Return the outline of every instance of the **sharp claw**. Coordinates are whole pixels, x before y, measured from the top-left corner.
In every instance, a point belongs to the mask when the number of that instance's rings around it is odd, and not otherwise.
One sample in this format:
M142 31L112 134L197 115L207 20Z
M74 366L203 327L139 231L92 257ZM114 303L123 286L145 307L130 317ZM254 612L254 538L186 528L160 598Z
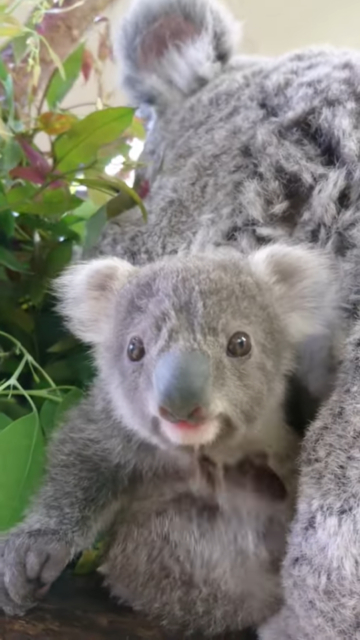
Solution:
M35 594L37 599L41 599L45 597L49 590L51 586L50 584L45 584L47 585L43 585L40 589L37 590Z

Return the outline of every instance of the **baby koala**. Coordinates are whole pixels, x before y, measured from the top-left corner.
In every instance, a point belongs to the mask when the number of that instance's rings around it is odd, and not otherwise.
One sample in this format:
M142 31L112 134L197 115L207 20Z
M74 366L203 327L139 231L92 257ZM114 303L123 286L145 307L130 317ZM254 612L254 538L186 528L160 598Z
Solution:
M336 274L325 256L307 248L271 245L245 257L230 249L171 257L140 268L116 258L97 259L70 267L58 280L59 307L73 333L92 347L99 375L85 400L69 414L50 444L46 480L24 522L9 535L0 555L0 608L13 615L33 606L72 558L106 530L106 548L101 569L112 595L170 627L210 634L259 624L281 606L279 567L284 554L287 526L291 518L296 488L298 437L287 425L283 414L286 382L301 354L302 345L317 336L333 350L338 316Z

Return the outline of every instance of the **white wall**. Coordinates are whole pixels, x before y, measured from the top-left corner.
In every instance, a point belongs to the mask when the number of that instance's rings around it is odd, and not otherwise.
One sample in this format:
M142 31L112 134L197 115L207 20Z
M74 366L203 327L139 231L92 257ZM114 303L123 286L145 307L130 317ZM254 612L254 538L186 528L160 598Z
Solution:
M360 0L223 0L225 4L233 11L235 15L244 21L245 35L244 46L251 52L274 55L296 48L314 44L331 44L336 46L360 48Z

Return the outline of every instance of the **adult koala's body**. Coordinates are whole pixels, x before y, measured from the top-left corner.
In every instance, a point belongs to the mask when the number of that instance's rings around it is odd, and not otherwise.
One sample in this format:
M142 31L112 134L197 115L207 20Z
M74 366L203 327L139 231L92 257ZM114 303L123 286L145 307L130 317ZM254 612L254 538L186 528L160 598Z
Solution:
M149 214L149 225L141 226L139 212L108 227L98 250L145 262L166 254L228 243L243 252L273 241L313 244L332 253L341 267L349 324L336 388L307 433L302 451L299 499L283 570L285 601L281 611L260 631L261 640L352 640L360 637L360 421L359 410L360 384L359 264L360 252L360 55L356 52L319 49L298 52L275 59L233 57L230 22L222 19L214 4L200 1L172 0L150 3L138 2L129 16L120 53L125 66L124 83L137 103L151 106L151 117L145 155L150 192L146 202Z
M124 25L122 55L125 65L125 84L150 119L144 176L151 188L146 202L150 221L144 225L136 209L108 227L96 253L117 255L129 262L95 262L70 272L63 281L63 308L74 332L94 346L101 377L87 402L71 415L51 447L48 481L24 524L6 541L0 573L0 606L13 613L33 604L35 589L52 582L73 554L93 540L99 529L112 525L112 541L103 570L114 593L170 623L211 632L260 623L280 608L281 596L278 569L284 550L284 533L292 509L267 472L264 493L262 456L280 461L279 475L291 489L296 445L283 421L284 381L307 339L320 335L325 352L332 349L335 311L333 280L339 277L345 304L344 323L348 338L336 387L307 434L304 445L299 498L283 574L285 600L282 609L260 631L261 640L348 640L359 637L359 496L358 353L360 334L357 318L359 295L359 160L360 56L347 52L311 51L273 60L232 57L231 20L207 0L137 0ZM170 346L207 354L212 366L213 397L201 396L210 416L201 442L181 434L158 400L167 389L165 374L175 361L182 371L194 373L180 388L204 391L208 374L202 357L188 369L182 361L161 359ZM248 333L254 345L250 360L229 361L225 352L235 334L235 352L248 344ZM326 259L308 249L284 246L290 244L315 243L337 262L334 277ZM305 359L301 360L308 386L320 396L325 391ZM139 330L145 339L144 375L137 378L125 355L143 360ZM216 440L230 426L231 437L223 456ZM267 402L276 406L279 430L272 419L267 432ZM194 454L195 444L206 451L205 459ZM316 363L327 367L320 348ZM233 247L225 256L221 245ZM156 260L176 254L163 264ZM199 375L205 386L196 387ZM151 362L157 375L150 377Z

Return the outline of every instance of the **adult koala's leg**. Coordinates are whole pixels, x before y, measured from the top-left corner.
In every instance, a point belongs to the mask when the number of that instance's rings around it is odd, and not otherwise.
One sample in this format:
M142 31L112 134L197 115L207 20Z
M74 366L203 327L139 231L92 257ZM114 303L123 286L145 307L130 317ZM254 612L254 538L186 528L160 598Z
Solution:
M285 604L280 612L259 630L260 640L354 640L360 638L360 348L360 324L356 324L346 345L345 355L334 392L307 433L302 454L302 466L297 513L290 533L288 550L283 571L283 580L285 591Z

